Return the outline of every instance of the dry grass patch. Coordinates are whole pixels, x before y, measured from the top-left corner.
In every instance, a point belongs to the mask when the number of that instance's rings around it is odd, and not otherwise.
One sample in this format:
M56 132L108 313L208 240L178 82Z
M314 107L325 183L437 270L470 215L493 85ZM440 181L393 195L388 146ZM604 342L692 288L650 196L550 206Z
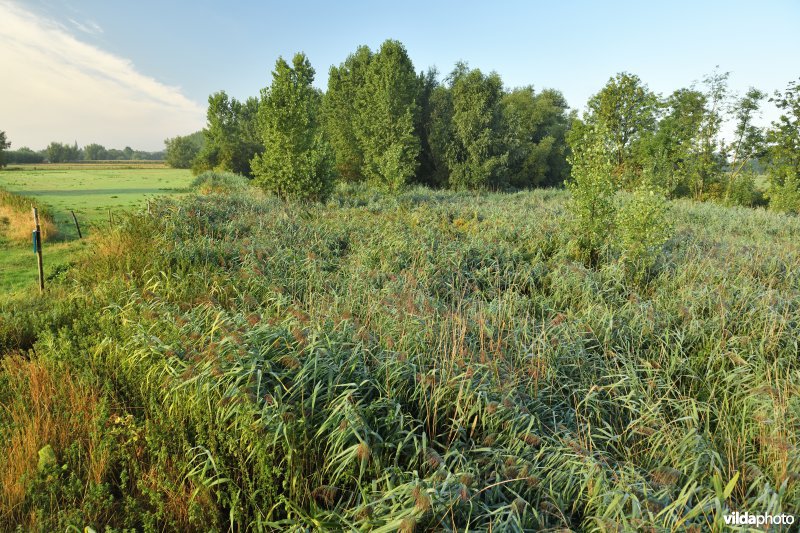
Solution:
M88 463L86 467L92 480L98 481L103 477L108 461L108 452L97 446L92 436L95 432L101 412L99 395L80 382L67 370L55 371L41 362L28 360L16 355L5 357L0 366L0 372L7 373L10 390L7 398L12 398L1 404L2 416L8 423L4 425L4 434L0 435L0 517L14 521L24 520L24 516L17 516L17 510L25 500L26 480L36 471L39 450L50 444L58 458L63 450L77 440L85 440L84 446L88 451Z

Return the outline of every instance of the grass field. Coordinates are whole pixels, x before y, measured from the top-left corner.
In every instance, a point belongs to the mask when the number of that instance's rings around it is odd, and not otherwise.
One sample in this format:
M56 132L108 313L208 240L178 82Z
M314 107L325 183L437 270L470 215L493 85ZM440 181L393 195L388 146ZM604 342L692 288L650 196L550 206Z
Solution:
M146 169L169 168L164 161L136 160L118 160L106 161L99 160L95 161L88 161L57 163L14 164L7 167L8 170L75 170L98 169Z
M734 510L774 514L800 512L800 219L764 211L682 201L669 204L676 231L648 279L631 281L614 257L591 269L568 253L564 191L535 191L516 194L467 194L416 189L395 197L341 188L324 207L287 204L255 193L189 196L157 203L152 216L137 214L91 245L90 253L57 283L45 301L32 295L0 313L0 344L8 354L0 367L0 524L30 530L133 528L137 530L590 531L725 531L723 515Z
M59 231L59 237L45 244L45 275L51 275L65 264L75 251L83 247L85 243L77 241L77 231L69 210L73 210L78 218L84 237L92 234L96 225L109 222L109 211L117 216L124 211L143 206L147 199L166 194L178 194L185 190L193 178L188 170L164 168L160 162L143 163L145 168L117 168L112 165L101 164L41 165L17 166L0 171L0 188L31 198L31 203L47 205L52 213ZM34 284L36 277L35 259L28 243L14 243L0 234L0 274L0 294Z

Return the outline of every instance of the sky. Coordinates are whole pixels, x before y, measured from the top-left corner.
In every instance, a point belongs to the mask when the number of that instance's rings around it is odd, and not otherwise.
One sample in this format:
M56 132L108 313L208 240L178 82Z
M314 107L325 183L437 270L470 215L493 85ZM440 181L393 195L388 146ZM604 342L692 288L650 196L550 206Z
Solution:
M636 74L655 92L665 95L699 81L716 68L730 72L730 89L741 94L750 86L772 93L800 77L800 0L623 2L617 1L376 1L304 2L274 1L144 0L126 2L107 0L0 0L0 131L5 131L13 149L25 146L41 150L51 141L104 144L107 148L162 149L164 139L203 128L208 95L221 89L239 100L256 95L269 84L275 60L303 50L316 70L316 86L325 89L329 66L340 63L362 43L375 49L387 38L403 41L418 72L434 65L444 76L461 59L474 68L499 73L508 88L530 85L561 90L572 108L580 110L613 74L624 71ZM761 121L767 124L778 113L767 103Z

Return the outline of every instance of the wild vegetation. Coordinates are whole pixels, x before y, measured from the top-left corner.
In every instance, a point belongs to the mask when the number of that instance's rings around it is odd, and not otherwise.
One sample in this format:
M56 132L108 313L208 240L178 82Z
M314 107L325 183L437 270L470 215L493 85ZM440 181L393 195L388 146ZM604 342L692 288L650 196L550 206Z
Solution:
M612 77L578 115L556 89L505 88L499 75L459 63L442 80L435 70L418 73L401 42L388 40L375 51L361 46L330 74L326 93L314 87L315 72L305 54L277 60L269 86L243 103L220 91L209 98L207 127L200 133L166 140L167 163L198 174L187 197L161 200L109 222L85 244L86 252L50 276L47 295L19 292L0 302L0 528L48 531L88 526L113 530L441 530L722 531L728 512L800 515L800 218L800 112L797 83L771 98L782 114L767 130L755 127L764 92L728 93L727 73L713 72L698 85L657 96L638 76L623 72ZM734 123L733 139L721 139L725 121ZM0 197L13 210L20 199Z
M158 202L151 214L136 212L94 243L87 257L64 275L46 299L27 294L0 312L0 344L6 353L0 374L0 527L48 530L75 527L200 530L309 528L335 530L621 530L720 531L725 511L800 513L800 371L797 340L800 336L800 220L784 214L680 200L667 202L673 237L658 242L658 258L644 270L630 270L630 236L639 223L618 218L597 261L586 263L571 245L577 212L567 192L548 190L509 194L412 189L390 196L359 185L338 186L324 204L292 204L258 194L238 178L206 174L196 185L214 192ZM613 202L614 217L644 197L619 192Z

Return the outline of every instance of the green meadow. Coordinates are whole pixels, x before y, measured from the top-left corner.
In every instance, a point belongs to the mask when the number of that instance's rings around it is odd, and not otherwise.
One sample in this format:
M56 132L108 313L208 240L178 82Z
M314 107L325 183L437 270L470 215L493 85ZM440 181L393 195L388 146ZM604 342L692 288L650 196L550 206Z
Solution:
M71 215L72 210L78 219L84 237L90 236L109 221L109 215L118 217L122 212L143 207L147 199L168 194L178 194L185 190L193 178L189 170L158 168L151 164L141 168L116 168L110 165L34 166L15 167L0 172L0 188L30 198L32 205L47 206L52 214L58 230L58 236L45 243L44 255L45 275L50 277L65 267L76 251L86 246L77 239L77 231ZM13 242L0 232L0 294L35 285L36 275L36 264L30 243Z

